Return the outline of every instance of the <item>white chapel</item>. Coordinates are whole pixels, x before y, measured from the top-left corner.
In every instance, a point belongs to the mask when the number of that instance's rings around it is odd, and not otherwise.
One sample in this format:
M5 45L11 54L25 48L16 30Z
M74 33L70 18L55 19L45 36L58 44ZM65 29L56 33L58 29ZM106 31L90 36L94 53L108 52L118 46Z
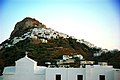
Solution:
M31 59L26 55L26 56L20 59L15 62L16 65L15 66L11 66L5 67L3 73L2 80L120 80L120 69L115 69L111 66L101 65L86 65L85 67L75 68L56 67L51 67L37 66L37 62Z

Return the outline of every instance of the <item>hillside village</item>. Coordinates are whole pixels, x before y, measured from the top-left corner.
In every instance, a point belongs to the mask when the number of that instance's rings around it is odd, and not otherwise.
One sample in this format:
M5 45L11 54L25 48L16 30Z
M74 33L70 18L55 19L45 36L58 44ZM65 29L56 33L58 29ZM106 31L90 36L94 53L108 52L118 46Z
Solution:
M75 39L73 36L70 36L66 34L62 33L61 33L50 28L32 28L34 29L29 29L31 30L18 37L14 37L11 41L9 38L8 41L10 40L11 43L6 43L2 46L0 46L1 48L0 49L4 48L3 47L7 48L5 47L10 47L15 45L15 44L28 38L34 39L33 40L36 44L39 43L46 43L49 41L47 40L54 39L64 38L62 39L70 38ZM95 45L90 43L91 42L84 41L84 39L78 40L80 39L76 39L76 41L76 42L85 44L86 45L89 47L93 48L97 46L93 46ZM94 52L94 56L99 56L102 54L100 53L107 52L109 51L107 49L103 49L98 53L99 52L95 53Z
M0 44L0 74L1 76L4 68L4 67L9 66L15 66L15 61L25 56L24 52L28 51L29 52L28 57L29 57L34 60L37 61L39 66L61 67L70 67L79 68L80 66L80 64L89 64L91 65L96 64L99 62L107 62L109 66L110 65L113 65L114 68L120 68L120 56L119 58L120 51L115 49L110 51L110 50L100 48L89 42L84 40L85 39L77 39L73 36L70 36L64 33L53 30L55 29L48 28L43 24L36 20L37 19L27 17L27 18L24 19L16 24L14 29L11 34L9 39L6 40Z

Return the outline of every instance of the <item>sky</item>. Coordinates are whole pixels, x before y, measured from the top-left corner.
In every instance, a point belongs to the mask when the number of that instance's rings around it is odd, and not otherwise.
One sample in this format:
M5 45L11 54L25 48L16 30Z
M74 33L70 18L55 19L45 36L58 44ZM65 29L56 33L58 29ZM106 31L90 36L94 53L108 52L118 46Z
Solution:
M118 0L0 0L0 43L9 38L11 33L13 30L16 23L22 20L26 17L30 17L34 18L38 20L44 24L49 28L51 28L57 31L68 34L68 35L73 36L78 39L83 39L95 45L104 49L108 49L110 50L115 49L119 49L120 51L120 1Z

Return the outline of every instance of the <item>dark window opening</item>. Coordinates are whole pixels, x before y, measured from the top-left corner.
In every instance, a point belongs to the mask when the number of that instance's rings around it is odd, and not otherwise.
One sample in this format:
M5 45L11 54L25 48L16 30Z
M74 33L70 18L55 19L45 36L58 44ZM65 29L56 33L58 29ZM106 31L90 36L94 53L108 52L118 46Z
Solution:
M61 80L61 75L57 74L56 76L56 80Z
M77 80L83 80L83 75L77 75Z
M105 80L105 75L99 75L99 80Z

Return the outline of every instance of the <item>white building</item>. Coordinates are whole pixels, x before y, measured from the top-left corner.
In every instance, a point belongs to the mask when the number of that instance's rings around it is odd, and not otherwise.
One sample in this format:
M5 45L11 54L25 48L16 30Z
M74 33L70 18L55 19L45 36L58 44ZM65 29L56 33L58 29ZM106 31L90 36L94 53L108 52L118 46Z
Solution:
M27 54L25 57L20 59L16 61L16 65L14 66L5 67L3 73L3 77L2 75L3 80L120 80L120 69L115 69L111 66L106 66L96 65L90 66L92 65L86 65L86 67L84 68L54 68L39 66L37 66L37 62L27 57Z

